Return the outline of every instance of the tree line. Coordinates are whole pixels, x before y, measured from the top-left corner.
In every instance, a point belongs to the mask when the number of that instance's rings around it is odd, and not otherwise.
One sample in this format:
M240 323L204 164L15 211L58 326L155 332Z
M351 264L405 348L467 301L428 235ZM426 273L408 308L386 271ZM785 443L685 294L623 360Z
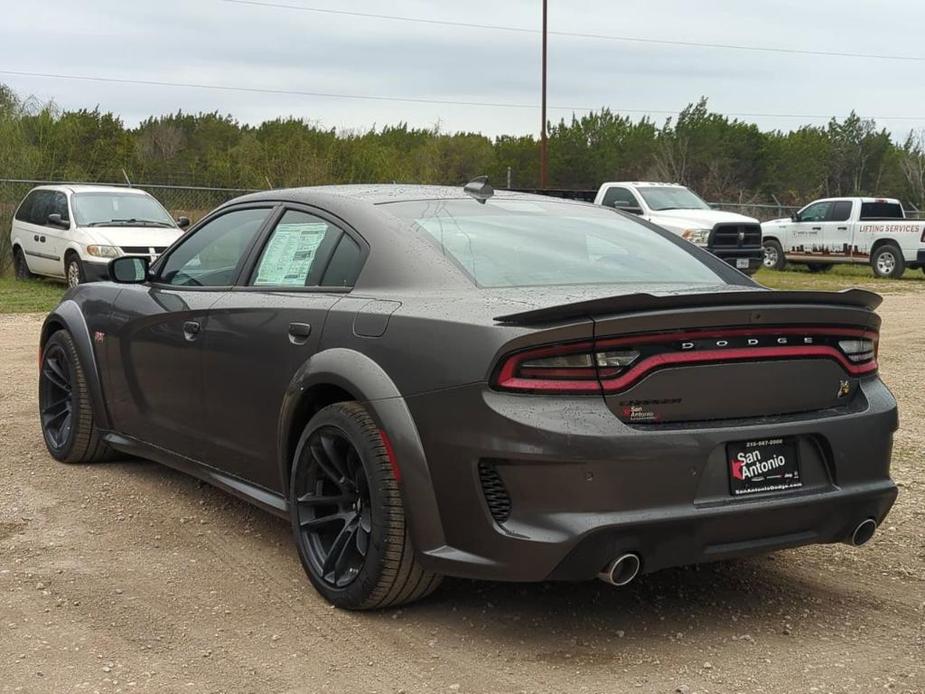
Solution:
M473 132L446 133L438 127L414 128L402 123L357 132L323 128L309 120L289 117L249 126L219 112L152 116L135 127L126 127L118 115L97 109L62 110L53 103L39 104L0 84L0 177L76 181L122 181L126 175L134 182L241 188L258 188L360 182L407 182L459 184L485 173L498 188L506 184L509 169L513 187L536 188L539 182L539 145L536 137L503 135L492 138ZM905 140L895 141L888 131L853 113L842 120L833 118L824 126L807 125L791 131L762 131L757 126L711 111L705 98L662 122L624 116L607 109L549 124L550 187L592 190L605 180L658 180L685 183L710 201L803 203L822 195L880 195L900 198L908 206L925 207L925 134L912 131Z

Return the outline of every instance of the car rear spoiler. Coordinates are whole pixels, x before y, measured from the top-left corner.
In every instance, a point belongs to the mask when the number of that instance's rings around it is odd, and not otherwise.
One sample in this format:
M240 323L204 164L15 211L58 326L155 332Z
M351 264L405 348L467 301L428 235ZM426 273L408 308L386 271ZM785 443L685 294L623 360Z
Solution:
M662 295L658 296L646 293L636 293L559 305L495 317L496 322L515 324L530 324L554 322L591 316L640 312L658 310L721 306L812 305L845 306L865 309L873 311L882 303L882 297L876 293L857 289L848 289L837 292L752 290L723 292Z

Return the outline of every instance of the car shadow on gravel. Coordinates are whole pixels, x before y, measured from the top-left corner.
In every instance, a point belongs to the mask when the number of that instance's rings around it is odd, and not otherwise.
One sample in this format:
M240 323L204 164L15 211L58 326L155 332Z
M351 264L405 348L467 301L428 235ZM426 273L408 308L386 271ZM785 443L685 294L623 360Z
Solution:
M833 604L875 611L881 606L870 594L847 590L834 575L814 570L804 548L756 557L665 570L642 576L628 586L616 589L599 581L527 583L486 582L447 578L436 592L421 602L395 609L355 614L357 618L389 625L408 620L427 630L466 629L474 638L511 643L558 652L557 640L570 635L575 639L616 639L681 638L692 630L730 637L770 629L785 637L791 633L793 623L812 613L819 622L834 616ZM292 543L289 523L191 477L148 461L132 460L103 464L145 486L149 492L163 488L163 498L147 500L175 507L177 514L204 513L228 533L239 533L251 560L260 562L261 547L266 547L267 557ZM303 578L294 547L291 553L291 578ZM303 590L314 591L306 577ZM819 551L839 551L837 547L825 547Z

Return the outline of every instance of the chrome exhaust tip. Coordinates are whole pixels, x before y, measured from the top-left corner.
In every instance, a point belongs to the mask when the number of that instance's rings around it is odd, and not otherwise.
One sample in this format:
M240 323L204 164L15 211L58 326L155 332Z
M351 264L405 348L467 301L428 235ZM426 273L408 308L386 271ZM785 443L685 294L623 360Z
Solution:
M618 557L610 562L598 575L599 579L611 585L620 587L628 584L634 580L638 574L641 567L641 561L639 556L634 553L628 553Z
M848 543L854 546L861 546L867 543L873 536L877 527L876 521L872 518L868 518L861 522L854 530Z

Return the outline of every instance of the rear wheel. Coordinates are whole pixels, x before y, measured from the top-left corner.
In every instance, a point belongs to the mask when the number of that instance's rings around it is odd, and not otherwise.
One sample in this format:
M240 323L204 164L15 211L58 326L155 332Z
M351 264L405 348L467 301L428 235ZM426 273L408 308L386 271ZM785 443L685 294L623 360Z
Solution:
M766 269L779 270L783 270L786 265L786 259L782 248L779 242L774 239L768 239L763 242L764 256L763 264Z
M17 280L27 280L33 278L34 274L29 269L24 253L21 248L17 246L13 251L13 260L15 276Z
M883 278L900 278L903 274L905 270L905 262L901 250L895 245L891 243L887 243L878 247L871 256L871 265L875 276Z
M85 276L80 258L75 253L71 253L66 257L65 266L65 274L68 287L74 288L85 281Z
M61 462L72 463L94 462L104 460L111 456L111 450L102 440L94 419L86 377L73 340L68 331L62 330L52 334L42 352L39 382L39 400L41 427L46 446L52 457Z
M829 263L808 263L807 266L809 273L822 273L829 272L833 268L833 264Z
M290 504L296 544L303 566L315 588L329 601L338 607L361 610L395 606L425 597L439 585L441 577L423 570L415 556L396 478L380 432L364 408L355 402L332 404L318 412L304 429L294 459L290 483Z

